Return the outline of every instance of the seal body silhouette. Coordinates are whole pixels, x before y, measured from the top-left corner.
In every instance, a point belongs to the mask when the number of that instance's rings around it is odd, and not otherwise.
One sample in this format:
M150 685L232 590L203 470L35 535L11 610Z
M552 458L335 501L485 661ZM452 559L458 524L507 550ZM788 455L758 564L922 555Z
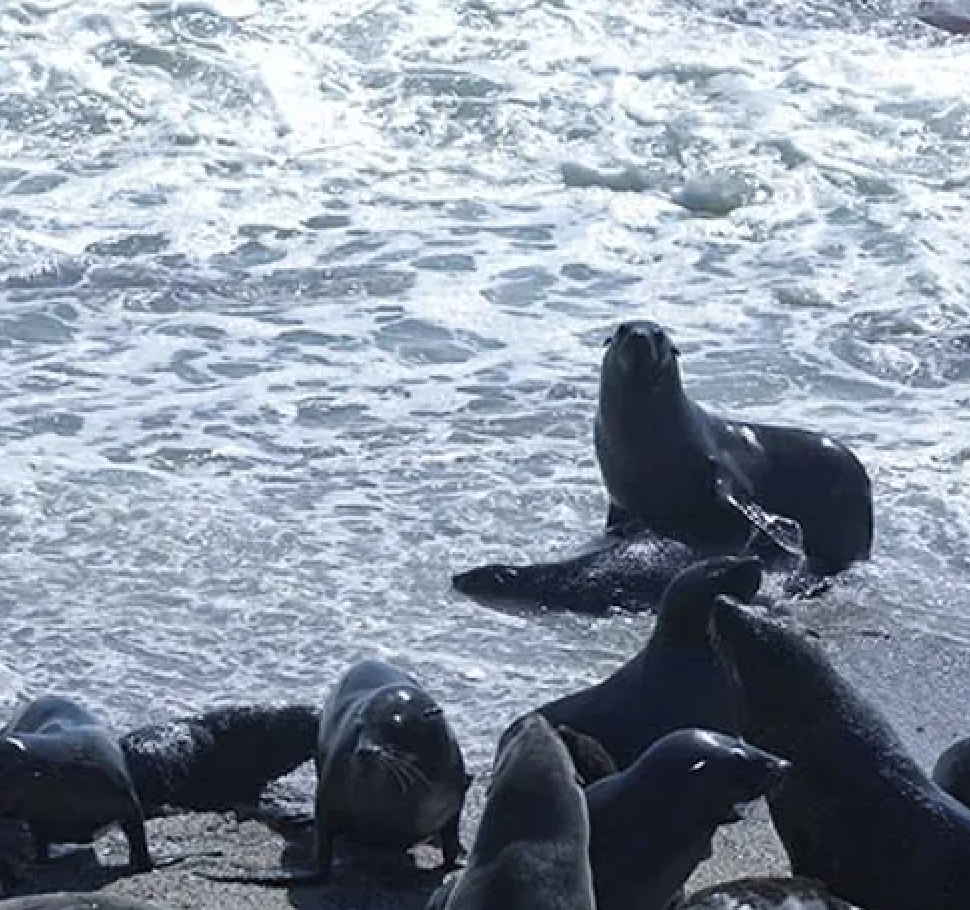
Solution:
M790 860L793 874L819 880L836 896L868 910L953 910L970 907L970 811L930 781L905 748L881 713L836 672L820 649L798 633L727 597L718 597L712 610L711 639L735 691L744 735L759 746L787 757L793 769L768 798L772 819Z
M319 730L319 710L307 705L279 706L231 706L140 728L123 735L119 742L144 811L149 817L163 813L166 808L200 811L218 811L256 804L263 790L269 782L290 772L314 756Z
M115 822L120 825L129 845L130 865L137 872L152 868L141 806L117 739L79 704L61 697L45 696L22 706L9 721L0 735L0 817L15 818L28 824L39 859L47 859L51 843L90 843L102 829Z
M427 910L536 910L543 907L559 910L595 910L589 852L589 821L583 792L576 779L573 764L560 738L541 715L529 714L517 720L502 736L496 752L487 802L466 867L449 878L432 896Z
M742 808L770 791L789 769L788 763L735 737L694 729L670 732L644 752L627 770L603 778L585 789L591 829L590 852L598 910L664 910L676 896L699 863L712 854L712 839L718 826L740 820Z
M322 713L315 755L317 778L314 857L317 873L324 876L330 871L333 839L340 834L362 843L405 848L435 836L441 843L446 868L454 865L460 850L458 831L459 816L469 782L458 741L440 706L412 677L393 665L379 660L363 660L351 667L337 685Z
M679 574L665 591L651 638L640 652L601 683L543 705L539 710L553 725L565 725L598 741L621 769L633 763L642 752L667 733L686 727L698 727L731 734L737 729L734 702L724 671L716 660L707 635L708 619L715 595L726 593L748 600L756 594L763 574L756 558L722 557L697 564Z
M704 556L699 551L671 538L666 538L650 530L642 530L628 537L613 539L603 547L562 561L522 565L493 564L477 567L453 576L452 583L458 591L485 605L511 604L591 614L603 614L613 607L636 612L656 608L666 587L679 572Z
M939 786L964 805L970 807L970 737L954 743L940 754L934 766L932 773L932 778Z
M872 536L872 502L869 478L862 464L848 448L824 435L805 430L726 419L709 414L686 395L681 384L676 348L663 328L647 320L621 324L610 341L603 361L595 433L597 458L611 501L609 526L641 525L696 547L730 553L741 552L759 537L768 538L781 553L803 547L810 575L831 575L870 555Z

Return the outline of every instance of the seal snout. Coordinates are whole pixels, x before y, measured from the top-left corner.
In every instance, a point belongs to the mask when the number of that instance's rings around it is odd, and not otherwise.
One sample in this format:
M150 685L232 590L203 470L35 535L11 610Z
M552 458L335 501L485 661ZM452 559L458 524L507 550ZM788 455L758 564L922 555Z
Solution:
M519 573L515 567L503 565L491 564L453 575L452 584L457 591L473 599L511 597L514 592Z
M674 355L679 353L662 326L647 319L622 323L608 342L608 356L612 356L623 372L645 374L649 377L657 375Z

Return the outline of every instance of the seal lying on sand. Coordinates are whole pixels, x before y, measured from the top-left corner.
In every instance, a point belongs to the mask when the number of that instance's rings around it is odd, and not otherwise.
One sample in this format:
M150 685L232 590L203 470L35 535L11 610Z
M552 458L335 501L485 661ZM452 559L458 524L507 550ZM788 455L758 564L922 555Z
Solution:
M457 739L440 706L413 678L395 666L379 660L363 660L353 665L339 681L321 714L314 757L317 774L314 829L314 870L271 870L237 874L198 873L213 880L283 886L325 880L331 871L333 840L341 834L358 843L404 849L433 838L441 843L445 868L453 868L460 852L458 833L459 816L470 781Z
M82 707L65 698L46 696L24 705L4 727L0 741L0 817L14 818L28 823L39 860L47 860L51 843L91 843L99 831L116 821L121 827L129 845L130 865L135 872L152 869L141 806L116 738Z
M676 910L860 910L832 895L818 882L804 878L780 878L748 878L720 884L698 891L676 906Z
M595 435L597 457L611 501L608 526L641 525L695 547L729 553L741 552L760 536L771 540L781 554L798 550L794 529L799 528L810 575L831 575L870 555L872 536L872 503L869 479L862 464L847 447L823 435L803 430L725 419L710 415L688 397L682 388L676 348L663 328L650 321L622 323L609 342L602 367ZM781 516L797 525L780 524L772 516Z
M590 859L593 871L597 910L665 910L700 862L711 857L714 832L720 825L741 820L741 808L769 792L790 768L788 762L733 737L694 729L673 732L660 739L626 770L602 779L585 789L590 822Z
M465 869L452 875L431 897L426 910L535 910L540 907L561 910L595 910L589 853L589 823L585 800L568 753L560 739L541 715L529 714L517 720L499 739L486 806Z
M930 781L907 752L883 716L835 671L819 648L799 634L727 597L718 597L712 610L711 639L733 685L745 736L760 747L783 755L792 762L792 770L768 799L772 818L789 857L793 874L818 879L836 895L869 910L966 910L970 905L970 811Z
M636 612L656 608L667 586L677 573L703 557L702 553L680 542L646 529L626 538L615 539L600 549L561 561L524 565L493 564L474 568L452 576L452 584L458 591L485 605L509 603L592 614L604 614L612 607Z
M963 739L953 744L941 753L934 766L932 773L932 778L939 786L964 805L970 807L970 739Z
M285 707L241 706L221 708L193 716L139 728L121 737L119 743L144 811L150 817L163 813L165 807L198 811L218 811L256 804L262 791L269 782L290 772L314 756L319 728L319 711L311 706L294 705Z
M629 767L641 753L665 734L689 726L729 733L736 732L737 718L728 682L712 651L706 631L714 596L727 592L746 601L756 594L762 578L759 561L753 558L723 557L694 565L678 575L665 592L651 638L641 652L606 679L596 685L548 703L538 710L554 725L564 724L599 741L620 768Z

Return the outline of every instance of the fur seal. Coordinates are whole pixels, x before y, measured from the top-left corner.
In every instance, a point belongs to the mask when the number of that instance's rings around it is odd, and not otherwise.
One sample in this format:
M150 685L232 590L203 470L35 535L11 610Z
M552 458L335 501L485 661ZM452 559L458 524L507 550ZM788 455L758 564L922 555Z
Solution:
M99 831L113 823L119 823L129 845L130 867L138 873L152 869L141 806L117 739L79 704L62 697L44 696L21 707L3 729L0 739L0 817L15 818L28 824L39 860L47 860L51 843L91 843Z
M957 741L941 753L936 762L932 771L932 778L935 783L964 805L970 807L970 738Z
M290 772L314 756L319 728L319 710L306 704L278 707L254 706L231 706L140 728L121 736L119 743L144 811L148 817L163 814L166 808L200 811L218 811L256 804L262 791L269 782Z
M873 519L870 481L863 465L847 447L827 436L804 430L722 418L709 414L684 394L677 359L679 352L662 326L647 320L622 323L610 340L603 360L595 429L596 454L611 501L608 526L639 525L709 551L735 553L744 551L758 538L770 540L779 553L794 556L803 547L809 575L829 576L870 555Z
M726 556L699 563L681 572L666 590L659 609L657 622L649 641L638 654L601 683L548 703L537 710L555 725L564 724L599 741L621 770L634 762L643 751L667 733L686 727L700 727L726 733L736 733L737 721L728 682L713 653L707 635L709 612L715 596L727 592L746 601L756 594L761 582L761 568L758 559Z
M431 897L427 910L535 910L540 907L561 910L595 910L589 851L590 828L585 799L566 747L543 717L534 713L519 718L503 733L497 748L486 805L466 867L447 879Z
M340 679L321 713L314 755L317 777L315 805L313 869L255 871L241 874L197 873L212 880L280 886L325 881L331 870L334 839L341 835L361 844L403 849L433 838L441 842L444 868L454 868L461 850L458 833L459 817L470 781L457 739L439 704L406 672L382 660L366 659L353 664Z
M703 557L701 553L679 541L664 537L650 530L642 530L628 537L613 540L604 547L562 561L523 565L491 564L474 568L452 576L452 583L456 590L487 606L509 604L600 615L615 607L634 612L656 608L665 589L677 573Z
M716 652L728 674L739 705L743 733L760 747L786 756L793 764L792 770L768 798L772 819L789 857L793 874L819 880L838 897L870 910L964 910L970 906L970 812L926 777L879 711L836 672L819 647L800 634L727 597L717 597L712 612L710 634Z
M769 792L785 776L790 764L737 738L691 728L670 732L644 752L628 769L598 781L585 789L590 823L590 859L593 871L597 910L665 910L700 863L712 855L712 839L718 826L742 819L742 808Z
M677 905L676 910L860 910L828 892L821 883L805 878L747 878L719 884L694 893L686 901Z

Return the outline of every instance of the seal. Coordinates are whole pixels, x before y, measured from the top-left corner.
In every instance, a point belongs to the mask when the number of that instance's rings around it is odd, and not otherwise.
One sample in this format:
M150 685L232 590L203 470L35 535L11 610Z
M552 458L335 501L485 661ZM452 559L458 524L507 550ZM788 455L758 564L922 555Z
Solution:
M734 702L727 680L712 651L707 633L710 610L716 595L727 593L748 601L757 593L763 575L758 559L726 556L698 563L678 574L663 596L654 630L644 649L604 681L551 702L537 709L554 725L565 725L600 742L621 770L634 762L642 752L664 735L680 728L695 727L727 733L737 732Z
M934 766L931 776L935 783L964 805L970 807L970 737L954 743L940 754Z
M394 665L372 658L354 663L339 680L321 714L314 756L317 778L314 825L313 869L256 871L241 874L197 873L212 880L282 886L323 881L331 874L334 838L342 835L357 843L403 850L433 838L442 846L444 868L454 868L461 849L458 832L460 814L470 780L457 739L439 704L409 675Z
M718 827L742 819L742 809L774 788L790 768L788 762L733 737L696 729L682 729L666 735L647 750L628 769L600 780L585 789L590 822L590 859L593 871L597 910L627 910L631 907L663 909L673 901L700 862L712 856L712 839Z
M747 878L719 884L694 893L685 901L677 905L676 910L860 910L828 892L821 883L805 878Z
M21 707L3 729L0 739L0 817L17 819L28 824L39 860L47 860L51 843L90 843L103 828L118 822L128 842L130 867L138 873L152 869L141 806L117 739L80 705L65 698L47 695Z
M864 466L848 448L825 435L800 429L726 419L709 414L684 393L677 358L679 353L664 328L648 320L621 324L608 343L602 366L595 430L596 453L611 503L607 521L610 527L642 526L710 552L739 553L758 539L769 539L781 557L797 558L803 547L809 576L829 576L870 555L873 523L870 482Z
M534 713L519 718L501 736L495 756L487 801L465 869L448 878L431 897L427 910L529 910L543 906L560 910L595 910L589 853L590 831L586 802L566 747L544 718Z
M628 537L612 540L607 546L562 561L523 565L493 564L477 567L453 576L452 583L456 590L487 606L507 604L600 615L614 608L637 612L656 608L666 587L680 571L702 558L703 554L679 541L664 537L650 530L642 530Z
M139 728L121 736L119 743L144 812L150 818L172 809L199 811L218 811L256 805L266 785L313 758L319 730L319 709L306 705L284 706L230 706Z
M574 730L566 725L560 724L555 728L569 752L581 784L585 786L617 772L618 769L614 760L600 742L592 737Z
M710 634L716 652L728 674L738 702L744 735L760 747L783 755L792 762L792 770L768 798L772 820L789 857L793 874L820 880L835 895L868 910L954 910L970 906L970 811L930 781L909 754L883 715L836 672L819 647L795 631L727 597L717 597L712 611Z

